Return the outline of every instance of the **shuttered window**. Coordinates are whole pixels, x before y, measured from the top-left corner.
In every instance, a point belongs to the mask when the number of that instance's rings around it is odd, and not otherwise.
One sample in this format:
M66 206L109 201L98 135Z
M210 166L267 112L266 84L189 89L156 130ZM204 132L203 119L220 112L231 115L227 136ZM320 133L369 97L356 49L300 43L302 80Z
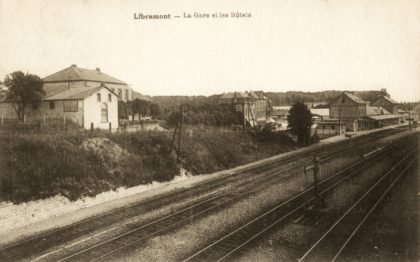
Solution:
M108 122L108 107L106 103L102 103L101 108L101 122Z

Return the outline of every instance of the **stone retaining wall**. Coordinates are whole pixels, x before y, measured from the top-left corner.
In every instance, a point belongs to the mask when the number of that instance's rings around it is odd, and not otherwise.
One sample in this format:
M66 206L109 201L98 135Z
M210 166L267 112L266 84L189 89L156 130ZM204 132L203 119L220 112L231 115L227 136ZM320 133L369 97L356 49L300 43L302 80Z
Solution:
M161 185L160 183L147 184L129 188L121 188L116 191L110 191L99 194L94 197L88 197L72 202L62 196L57 196L43 200L34 201L18 204L14 204L10 202L0 202L0 235L1 235L19 228L54 217L61 216L73 211L103 203L113 200L139 193L155 188Z

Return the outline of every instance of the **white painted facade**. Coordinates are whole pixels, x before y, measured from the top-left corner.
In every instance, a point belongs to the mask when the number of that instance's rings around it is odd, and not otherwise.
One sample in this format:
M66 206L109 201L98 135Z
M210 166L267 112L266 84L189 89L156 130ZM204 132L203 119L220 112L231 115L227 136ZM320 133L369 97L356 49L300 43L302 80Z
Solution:
M52 119L56 120L71 121L89 130L92 122L94 128L107 129L109 128L109 123L111 123L111 128L115 129L119 127L118 114L118 97L108 89L104 87L84 98L72 99L46 100L41 101L36 110L31 106L27 106L25 113L25 121L30 122L39 121L48 123ZM11 104L6 102L0 102L0 119L17 119L17 116ZM69 111L65 111L65 104L69 102L77 103L77 109ZM106 119L103 118L103 110L106 106ZM101 101L98 101L98 93L101 97ZM108 100L110 96L112 100ZM54 107L50 107L52 103Z
M88 97L83 100L84 120L84 126L87 130L91 127L91 123L93 123L94 128L106 129L109 128L109 123L111 123L112 129L118 128L118 97L107 89L103 88L96 93ZM105 105L107 109L107 121L104 121L102 111ZM98 95L100 93L101 101L98 101ZM111 97L111 100L108 98Z

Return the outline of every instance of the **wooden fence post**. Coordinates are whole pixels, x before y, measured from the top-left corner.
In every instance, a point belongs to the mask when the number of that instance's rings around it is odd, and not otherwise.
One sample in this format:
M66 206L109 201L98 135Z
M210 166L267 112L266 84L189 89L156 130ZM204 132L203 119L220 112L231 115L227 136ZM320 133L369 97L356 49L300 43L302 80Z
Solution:
M3 125L3 115L1 118L1 125Z
M46 117L44 113L43 120L44 126L46 123Z
M112 124L113 123L109 122L109 132L112 133Z
M91 134L93 134L94 124L95 123L91 122L91 129L90 127L91 131Z

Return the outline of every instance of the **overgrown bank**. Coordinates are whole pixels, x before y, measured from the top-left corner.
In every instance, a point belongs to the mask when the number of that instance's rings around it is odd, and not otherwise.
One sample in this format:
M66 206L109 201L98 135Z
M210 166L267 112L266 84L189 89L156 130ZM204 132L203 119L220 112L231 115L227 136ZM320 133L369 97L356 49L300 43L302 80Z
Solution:
M141 132L143 133L97 134L92 138L87 134L52 134L38 135L34 134L4 135L0 138L0 201L11 201L17 203L45 198L60 194L72 200L85 196L93 196L101 192L143 184L147 184L153 181L171 181L178 172L174 154L168 155L172 136L171 132ZM203 129L195 128L186 131L182 137L182 146L183 166L194 175L212 172L232 167L283 152L293 147L293 143L286 137L281 135L262 137L240 132L228 132L217 129Z

